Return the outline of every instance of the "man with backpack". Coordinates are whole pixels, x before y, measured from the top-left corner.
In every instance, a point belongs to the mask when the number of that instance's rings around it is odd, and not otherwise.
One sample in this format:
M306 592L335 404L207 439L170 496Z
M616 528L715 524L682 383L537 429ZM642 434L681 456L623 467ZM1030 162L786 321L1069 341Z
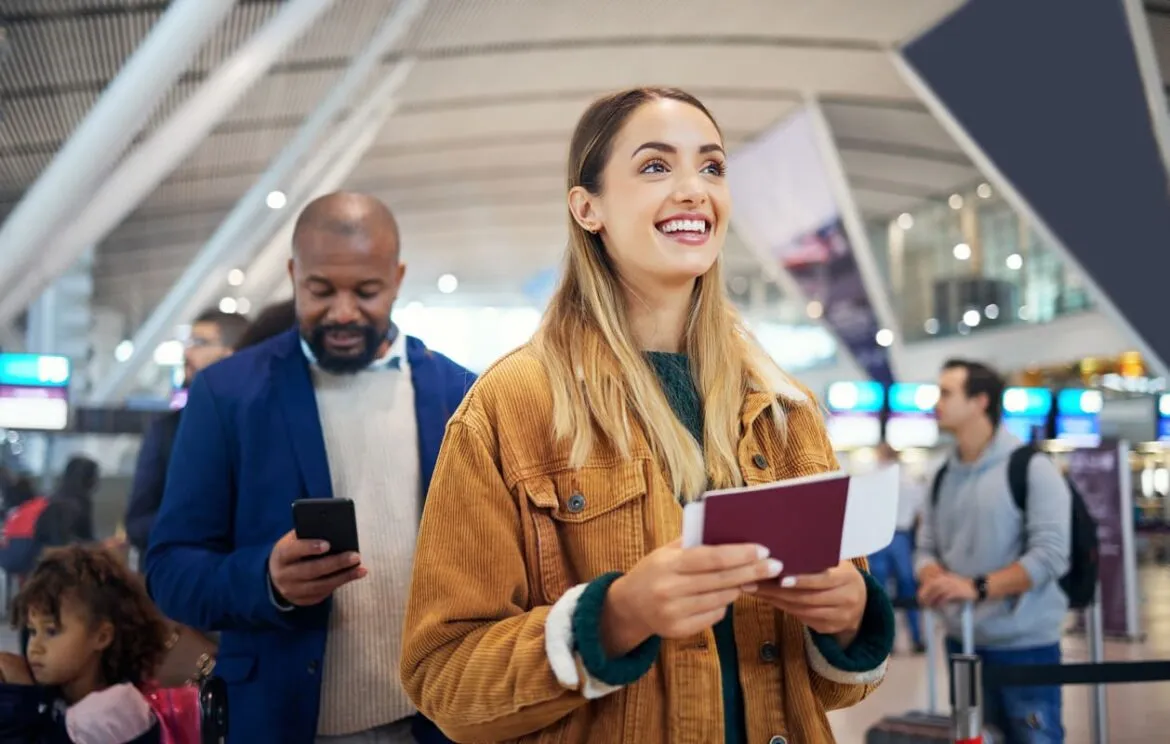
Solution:
M944 610L950 652L959 651L961 603L973 602L976 651L988 665L1052 664L1061 662L1060 637L1070 602L1062 584L1073 563L1073 495L1053 461L1025 446L999 424L1005 383L995 371L975 361L947 361L940 376L939 427L954 436L956 448L939 471L924 507L915 560L920 604ZM984 721L1002 731L1007 744L1061 744L1064 740L1060 687L984 688Z

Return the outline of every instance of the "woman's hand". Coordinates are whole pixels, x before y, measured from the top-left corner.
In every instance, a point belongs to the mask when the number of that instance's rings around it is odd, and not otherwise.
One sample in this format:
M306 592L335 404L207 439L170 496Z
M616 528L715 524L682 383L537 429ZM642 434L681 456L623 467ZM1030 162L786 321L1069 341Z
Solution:
M631 571L614 582L607 593L601 631L607 652L611 657L624 656L654 634L664 638L685 638L709 628L723 617L728 606L757 582L778 576L782 569L780 562L769 558L766 549L756 545L703 546L683 550L679 539L652 552L637 563Z
M0 682L18 685L33 685L34 681L26 661L21 655L5 652L0 652Z
M851 644L859 629L868 598L866 584L860 571L848 560L822 573L785 578L780 585L760 585L754 594L780 610L795 617L812 630L825 635L834 635L843 648Z

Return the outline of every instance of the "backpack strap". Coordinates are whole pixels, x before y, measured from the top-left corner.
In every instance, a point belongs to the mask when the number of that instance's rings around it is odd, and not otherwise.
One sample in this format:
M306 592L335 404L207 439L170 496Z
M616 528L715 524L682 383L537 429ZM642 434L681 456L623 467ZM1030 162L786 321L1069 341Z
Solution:
M1009 459L1008 468L1008 481L1013 500L1020 511L1026 515L1028 492L1028 471L1032 457L1037 454L1037 449L1032 445L1025 445L1012 452Z
M937 472L934 478L931 491L931 503L932 507L937 506L940 494L942 482L948 467L948 463L944 462Z

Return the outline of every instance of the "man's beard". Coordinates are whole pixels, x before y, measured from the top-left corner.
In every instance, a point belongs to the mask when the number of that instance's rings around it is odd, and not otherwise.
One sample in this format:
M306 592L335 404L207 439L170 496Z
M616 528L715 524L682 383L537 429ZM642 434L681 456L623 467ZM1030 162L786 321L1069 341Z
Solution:
M381 343L387 335L371 324L347 323L323 325L314 327L306 340L316 359L317 365L324 371L336 374L354 374L366 368L376 359ZM329 352L325 342L326 333L339 332L355 332L362 335L363 345L358 353L351 355L339 355Z

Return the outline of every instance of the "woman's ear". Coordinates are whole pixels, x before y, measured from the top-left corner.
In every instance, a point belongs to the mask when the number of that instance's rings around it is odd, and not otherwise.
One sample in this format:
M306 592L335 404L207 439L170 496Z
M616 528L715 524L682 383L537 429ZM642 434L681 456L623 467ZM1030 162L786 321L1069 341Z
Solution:
M573 218L581 228L591 233L597 233L602 229L603 225L596 202L596 198L583 187L575 186L568 193L568 205Z

